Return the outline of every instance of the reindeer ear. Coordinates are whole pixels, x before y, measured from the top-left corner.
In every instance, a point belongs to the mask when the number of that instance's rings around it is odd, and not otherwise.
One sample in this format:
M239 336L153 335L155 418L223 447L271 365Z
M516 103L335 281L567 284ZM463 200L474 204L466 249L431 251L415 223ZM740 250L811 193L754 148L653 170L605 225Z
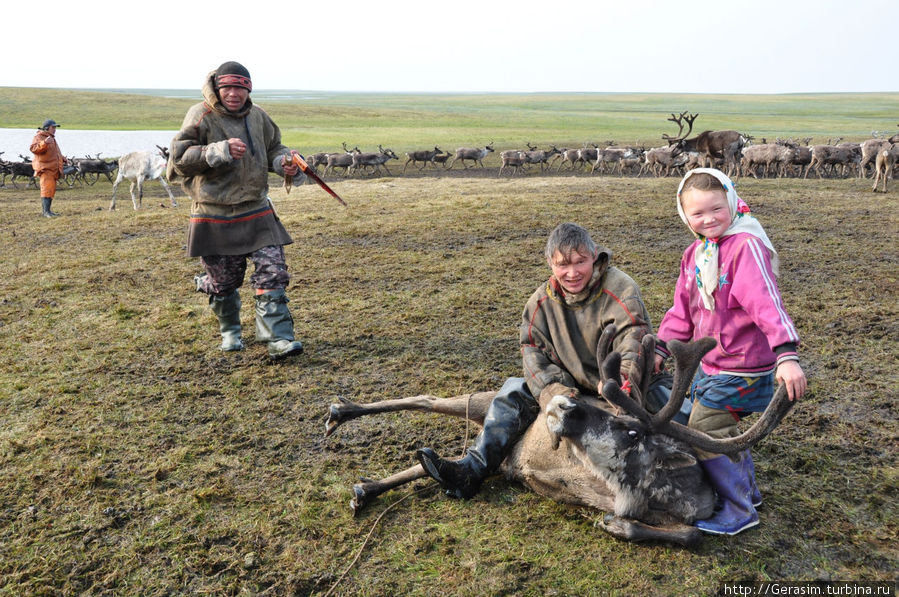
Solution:
M661 459L660 466L664 469L671 470L689 467L697 464L697 460L695 456L687 452L680 450L676 450L665 455L665 457Z

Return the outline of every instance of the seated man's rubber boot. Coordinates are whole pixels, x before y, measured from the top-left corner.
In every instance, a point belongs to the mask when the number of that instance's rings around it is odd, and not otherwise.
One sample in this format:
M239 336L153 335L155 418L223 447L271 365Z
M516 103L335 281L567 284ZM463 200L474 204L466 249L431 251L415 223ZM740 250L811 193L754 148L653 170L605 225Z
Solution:
M210 295L209 302L211 308L218 318L222 340L220 350L228 352L233 351L239 351L245 349L241 337L241 326L240 319L241 299L238 291L234 289L232 293L224 296Z
M460 460L443 460L430 447L417 450L416 455L426 472L444 488L448 496L468 500L478 492L484 479L495 473L509 451L536 417L539 408L524 383L524 378L509 378L491 403L486 414L483 429L476 439L475 443Z
M707 533L714 534L735 535L758 524L759 520L758 515L751 502L750 493L750 484L742 462L735 462L725 454L709 460L700 460L701 464L718 495L719 504L711 518L694 522L694 526Z
M294 338L294 323L287 306L288 300L283 289L279 289L256 295L256 319L256 342L268 342L268 353L271 358L277 360L303 352L303 344Z

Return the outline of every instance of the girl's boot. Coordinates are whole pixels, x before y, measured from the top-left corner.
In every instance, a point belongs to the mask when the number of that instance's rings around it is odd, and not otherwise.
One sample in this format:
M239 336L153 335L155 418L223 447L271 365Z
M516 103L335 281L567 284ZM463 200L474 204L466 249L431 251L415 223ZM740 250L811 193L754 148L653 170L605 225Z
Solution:
M716 534L734 535L757 525L759 521L758 515L752 504L750 493L750 482L742 461L735 462L725 454L709 460L700 460L701 464L718 495L719 505L712 517L694 522L694 526L707 533Z
M748 449L740 453L742 457L742 463L744 468L744 472L749 479L750 489L750 499L753 507L757 508L762 505L762 497L758 488L755 475L754 463L749 450Z

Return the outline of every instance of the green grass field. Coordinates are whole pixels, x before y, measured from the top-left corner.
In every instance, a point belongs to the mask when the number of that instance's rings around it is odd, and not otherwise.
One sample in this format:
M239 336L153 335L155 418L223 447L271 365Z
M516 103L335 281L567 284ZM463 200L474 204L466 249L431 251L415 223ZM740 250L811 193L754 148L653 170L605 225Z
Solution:
M460 146L481 146L495 141L497 149L523 148L525 143L577 147L589 142L602 144L609 140L652 147L663 145L661 134L677 134L677 127L667 120L672 112L689 111L700 114L695 124L696 133L708 129L735 129L758 138L812 137L818 143L837 137L857 141L870 137L873 130L896 133L898 94L725 95L721 96L654 94L401 95L391 94L315 94L313 99L299 101L283 100L279 94L259 92L253 98L272 115L281 128L285 143L304 152L339 151L342 142L372 152L380 144L398 153L437 146L451 151ZM177 99L141 94L11 88L0 88L0 122L7 127L35 127L50 114L69 128L125 130L178 129L188 106L200 100Z
M899 380L896 192L871 194L869 180L742 180L739 189L781 253L784 301L803 338L802 360L810 381L809 394L754 451L764 503L759 527L732 538L711 537L694 549L617 542L595 526L602 512L557 504L497 476L470 502L451 501L425 482L386 494L353 519L348 504L359 476L382 477L411 465L417 447L432 446L445 454L461 453L468 430L463 422L419 413L393 414L346 423L330 439L323 438L328 405L343 397L362 403L423 393L447 396L495 388L521 368L516 335L523 304L549 272L541 257L547 233L562 220L580 222L615 253L614 262L638 281L654 323L669 307L681 252L690 240L672 205L677 180L562 175L499 179L478 169L464 174L334 180L333 186L350 204L346 210L315 186L300 186L287 195L273 176L271 196L295 243L287 247L291 306L306 354L283 363L269 363L260 344L236 354L221 354L215 318L191 282L200 264L183 256L189 200L173 209L159 183L148 183L142 210L135 212L120 194L118 211L108 212L110 183L60 190L52 207L63 217L43 219L36 189L0 188L0 249L5 265L0 294L0 595L624 595L712 595L734 580L897 581L899 530L896 391ZM448 140L488 141L529 121L516 109L530 106L551 126L553 113L588 111L588 97L498 96L493 119L478 96L416 99L360 96L333 99L333 118L288 101L269 108L300 147L307 116L327 131L358 130L360 136L392 131L409 146L428 145L431 129L415 130L415 116L434 110ZM188 102L152 99L137 128L176 126ZM546 139L593 137L593 128L565 124L531 130ZM98 128L105 122L82 116L83 101L57 106L73 128ZM849 135L832 113L841 96L827 96L828 115L808 115L831 135ZM887 96L847 98L841 113L872 114ZM2 106L23 105L46 92L3 89ZM115 105L121 117L142 99L100 96L93 103ZM611 97L625 114L647 114L637 98ZM252 341L251 289L243 287L245 335ZM8 126L30 126L46 112L38 108ZM648 96L660 121L679 106L661 107L660 97ZM870 115L865 126L882 130L896 122ZM609 127L609 136L624 140L638 129ZM57 100L91 97L72 92L48 92ZM779 112L805 105L790 95ZM790 118L777 116L770 126L785 129ZM438 109L456 101L457 113Z

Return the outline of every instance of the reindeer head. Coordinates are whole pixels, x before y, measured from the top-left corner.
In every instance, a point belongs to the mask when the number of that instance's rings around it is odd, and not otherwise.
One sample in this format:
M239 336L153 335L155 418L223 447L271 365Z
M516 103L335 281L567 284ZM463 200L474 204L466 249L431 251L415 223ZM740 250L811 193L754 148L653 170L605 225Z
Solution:
M649 334L643 339L640 357L629 378L632 385L630 396L621 389L620 355L609 350L617 330L611 325L605 328L597 346L597 357L601 372L600 395L618 412L610 412L597 400L588 398L576 399L565 396L554 396L546 408L546 423L554 449L565 438L574 456L612 488L616 497L615 513L620 516L641 518L648 509L678 511L685 521L708 515L710 488L704 486L701 469L691 448L698 448L707 452L733 454L749 448L770 433L792 406L783 387L779 388L767 409L751 428L735 438L719 439L672 421L679 411L702 357L717 344L714 339L706 338L688 343L673 341L667 343L676 363L669 403L652 415L644 405L649 388L654 356L655 338Z

